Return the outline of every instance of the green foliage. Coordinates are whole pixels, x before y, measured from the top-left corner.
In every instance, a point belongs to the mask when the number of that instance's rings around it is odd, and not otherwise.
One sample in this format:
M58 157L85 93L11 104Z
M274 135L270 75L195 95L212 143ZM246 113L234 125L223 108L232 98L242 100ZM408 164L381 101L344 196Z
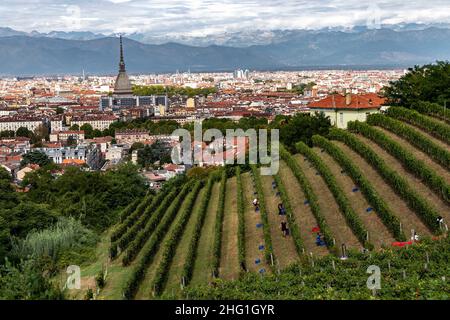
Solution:
M143 167L152 167L155 162L159 162L161 164L172 163L171 158L171 150L169 145L160 141L158 141L151 145L147 145L143 148L138 150L138 164Z
M135 223L136 221L140 219L147 207L154 201L153 194L147 194L143 200L138 199L134 202L138 202L138 204L133 212L129 215L127 217L124 221L117 226L111 235L111 242L114 242L121 238ZM127 207L125 210L129 209ZM158 199L162 200L161 198Z
M151 86L135 86L133 89L134 94L139 96L162 95L166 95L166 93L169 97L178 96L185 96L189 97L202 96L208 96L209 94L213 94L217 93L217 89L213 87L209 88L201 88L179 87L155 85Z
M98 239L95 233L85 227L78 221L72 218L61 218L55 225L43 230L31 232L27 234L26 238L22 239L13 238L12 251L12 255L19 258L30 257L38 260L49 257L54 266L60 262L59 266L63 267L64 265L79 263L83 261L87 248L93 249Z
M324 238L324 240L329 248L335 247L334 246L333 236L321 211L316 194L313 190L310 183L301 168L296 161L292 156L284 147L285 146L280 146L280 156L286 163L291 170L295 177L299 183L305 195L307 201L309 201L309 205Z
M94 138L94 130L91 124L85 123L79 129L83 131L84 131L85 137L86 139L90 139Z
M373 114L368 117L367 122L371 125L375 125L380 126L388 130L405 139L428 155L437 162L448 168L450 167L450 152L442 148L424 135L406 125L402 122L392 118L379 114Z
M47 165L51 163L51 161L48 156L44 153L40 151L31 151L31 152L24 154L22 158L21 165L21 166L25 166L29 164L36 164L42 167Z
M56 178L48 168L43 168L26 175L22 185L30 186L30 191L26 194L26 198L37 203L46 203L64 216L72 216L80 219L85 226L102 232L116 222L120 211L136 198L141 198L146 191L145 179L139 174L136 167L131 164L124 164L113 170L105 172L86 172L77 168L67 168L62 176Z
M158 207L153 214L148 213L142 217L144 219L151 218L144 224L139 222L138 226L134 227L128 232L117 242L117 246L123 250L127 247L130 241L132 241L122 261L123 265L127 266L133 261L155 229L169 210L179 206L182 202L182 198L187 192L186 186L178 195L178 189L175 189L166 196L162 202L154 202Z
M316 113L313 115L302 113L298 113L294 116L277 116L271 126L273 128L279 128L280 132L280 141L289 151L294 152L295 150L295 143L300 141L312 147L312 136L316 134L324 136L326 137L331 126L330 119L322 113Z
M442 106L436 103L432 103L423 101L416 101L418 102L413 102L410 106L410 108L415 110L419 112L420 113L439 118L447 122L450 122L450 111L445 108Z
M124 209L122 211L119 216L119 222L122 223L133 213L141 202L141 200L142 199L138 198L133 201Z
M139 204L134 212L122 223L118 225L114 231L111 236L110 256L113 260L117 255L119 247L122 251L126 249L128 245L140 230L144 227L148 220L151 216L152 211L159 206L166 195L166 194L162 192L157 196L153 198L153 195L145 197L143 201Z
M224 215L225 199L226 188L227 176L226 170L223 170L221 176L219 196L214 233L213 252L212 271L214 276L217 277L219 276L219 268L221 256L222 236Z
M197 255L198 244L200 237L202 228L206 217L207 211L211 196L213 184L214 185L215 178L216 177L212 176L208 179L205 190L198 209L199 211L192 236L185 262L183 266L182 279L184 278L184 283L186 287L189 284L191 280L196 257Z
M407 203L430 229L435 232L439 232L439 227L436 221L438 215L435 211L422 196L417 193L407 182L402 176L398 174L395 170L391 169L389 165L370 148L349 132L335 128L330 131L330 137L343 142L364 158L370 164L375 168L384 179ZM347 127L351 130L357 130L358 122L350 122Z
M136 293L142 280L144 279L146 270L151 263L159 247L159 245L173 221L184 198L188 191L192 187L192 183L187 183L177 197L166 211L165 215L160 221L150 238L142 249L142 256L141 258L131 272L130 276L124 288L123 295L125 299L132 299Z
M285 187L280 176L276 174L274 177L283 205L286 210L287 214L287 219L289 224L290 232L294 241L298 255L301 256L305 247L302 239L301 238L300 231L294 217L293 212L292 206Z
M352 126L352 130L357 132L372 140L378 144L401 162L405 168L419 178L433 190L448 204L450 203L450 187L442 177L438 175L422 161L416 158L398 143L390 138L382 132L365 123L357 122Z
M305 144L300 142L296 144L297 150L308 158L318 171L323 178L334 197L348 225L358 239L365 248L373 249L373 245L367 239L367 230L359 217L352 208L348 199L337 182L331 171L317 154Z
M296 264L278 274L268 275L262 278L258 274L250 273L238 281L229 281L217 280L212 285L188 288L181 294L180 299L233 300L371 300L377 299L388 300L450 300L450 283L448 279L450 272L450 242L448 237L437 241L425 240L408 247L400 248L394 248L368 254L358 253L351 254L348 260L341 260L331 255L315 260L314 267L307 262ZM376 296L367 287L368 267L372 265L380 266L381 272L381 289L376 291Z
M103 289L106 284L106 277L104 269L102 269L97 275L95 279L98 288Z
M387 114L391 117L402 120L404 120L410 123L419 127L428 132L437 138L440 139L450 145L450 126L439 122L429 117L425 116L421 114L416 111L407 109L402 107L393 107L389 108Z
M251 167L253 180L256 192L258 197L260 213L262 221L263 227L264 238L265 246L265 259L267 264L271 267L272 271L274 271L274 267L272 264L272 258L275 263L276 259L273 250L272 239L271 237L270 228L267 211L263 189L259 169L257 166L253 165Z
M239 257L238 256L239 265L245 270L240 270L242 271L246 270L245 247L245 213L244 192L242 183L241 168L238 166L236 169L237 188L236 192L237 200L238 225L238 251Z
M363 174L359 168L353 163L349 157L336 146L324 137L318 135L313 137L313 144L322 148L336 160L345 171L352 178L354 182L361 190L368 201L374 208L377 214L395 238L399 241L405 241L406 237L400 228L400 222L387 204L377 192L371 183Z
M167 240L164 243L162 249L162 256L159 264L157 268L153 283L152 283L155 295L160 295L165 285L170 267L173 258L180 239L184 233L185 227L189 220L194 205L202 184L201 182L196 182L193 187L192 190L187 197L185 201L185 206L182 212L178 214L179 216L176 223L168 236Z
M418 101L424 101L436 103L443 105L445 101L450 101L450 62L439 61L435 64L431 64L422 66L421 67L417 66L409 70L407 74L395 82L391 82L390 86L385 89L385 95L388 99L388 105L403 106L408 107Z
M28 260L22 260L19 264L15 266L7 260L5 264L0 266L0 300L60 300L64 298L62 292L51 283L49 274L46 274L42 271L46 268L41 262L30 259Z
M23 137L32 138L33 136L33 132L28 129L29 128L24 127L20 127L16 132L16 136L19 137Z

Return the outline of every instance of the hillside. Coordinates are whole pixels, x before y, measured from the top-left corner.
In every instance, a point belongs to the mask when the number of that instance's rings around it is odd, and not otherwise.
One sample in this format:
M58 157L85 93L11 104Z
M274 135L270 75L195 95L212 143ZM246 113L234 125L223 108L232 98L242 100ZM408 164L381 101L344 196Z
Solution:
M292 154L283 148L280 172L275 176L261 176L257 168L230 167L212 172L206 180L189 180L184 184L147 197L137 206L127 208L122 214L122 221L105 235L98 249L98 262L83 269L83 284L95 283L94 278L103 267L107 269L106 285L100 292L99 299L199 298L268 299L370 299L373 292L365 288L367 266L372 264L381 265L387 285L376 293L377 298L421 299L426 298L448 299L449 283L445 276L448 272L448 249L447 225L438 223L437 218L441 215L447 224L450 219L450 164L448 116L432 108L425 114L402 108L393 108L385 115L370 116L368 123L352 122L348 131L332 129L328 138L313 136L313 149L301 142L296 144L297 154ZM285 238L279 228L281 220L288 223L290 234ZM316 236L320 229L325 246L316 245ZM278 216L278 203L283 203L287 216ZM419 237L419 242L411 243L410 238L415 231ZM256 197L259 201L258 209L253 208L251 200ZM310 291L301 290L302 286L315 287ZM349 282L347 275L356 282Z

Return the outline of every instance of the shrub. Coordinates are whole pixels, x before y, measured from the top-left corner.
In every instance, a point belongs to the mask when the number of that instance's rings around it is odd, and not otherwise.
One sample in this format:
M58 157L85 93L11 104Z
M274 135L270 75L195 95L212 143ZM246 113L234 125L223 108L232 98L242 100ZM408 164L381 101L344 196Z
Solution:
M367 122L372 125L376 125L384 128L390 131L403 138L421 150L446 168L450 168L450 152L442 148L436 144L424 135L406 125L402 122L390 117L384 115L378 114L373 114L368 117Z
M416 111L407 109L402 107L392 107L388 109L387 114L392 117L397 119L401 119L406 121L423 129L439 139L449 144L450 144L450 126L439 122L429 117L425 116L421 114Z
M153 281L154 294L157 295L161 294L166 282L171 263L180 239L184 232L186 224L187 224L191 215L194 204L202 184L201 182L197 182L188 196L185 201L186 205L183 211L179 214L179 218L164 244L162 250L162 255L161 260L156 271L155 277Z
M409 185L404 178L400 176L397 172L392 169L371 149L349 132L335 128L330 131L330 137L343 142L360 155L379 172L384 179L408 204L417 214L428 227L435 232L440 231L436 221L438 214L428 203L428 202L413 189ZM355 122L349 122L349 129L352 130L356 124Z
M124 256L122 260L123 265L126 266L133 261L155 229L155 228L159 227L165 217L169 216L174 218L179 206L181 205L183 198L188 192L188 188L185 186L179 194L176 189L171 192L163 201L142 230L136 235L134 239L131 243L126 251Z
M166 201L172 201L176 194L177 193L173 192L167 195L167 192L161 191L157 196L153 198L152 202L147 206L144 212L136 222L128 227L126 233L124 234L117 240L111 244L110 253L111 258L115 257L119 248L123 251L127 248L129 244L136 236L146 225L150 218L152 218L155 210L163 203L165 198L168 197L170 198ZM174 191L178 190L175 186ZM161 213L161 210L156 212Z
M161 241L165 235L175 217L182 202L189 189L192 187L192 183L187 183L173 202L168 209L150 238L142 249L142 256L141 258L131 272L130 276L124 288L123 294L124 298L129 299L133 298L142 280L144 279L147 268L152 262ZM122 261L125 266L131 261L130 258L124 257L128 261Z
M255 185L255 187L258 197L260 213L262 220L264 237L265 245L265 259L267 263L271 268L274 272L274 267L272 264L272 258L274 262L276 259L275 255L274 255L272 242L267 212L260 174L258 167L254 165L251 166L253 180Z
M296 223L291 204L284 185L279 175L275 175L274 178L280 193L281 199L287 213L287 217L290 228L291 233L295 244L298 255L301 256L304 250L304 245L300 235L300 232L297 224Z
M183 267L182 278L184 278L186 287L189 284L191 279L195 261L198 247L198 243L200 238L201 232L207 212L207 211L211 196L212 188L214 184L215 178L213 175L209 179L205 188L205 192L201 201L199 209L198 208L199 212L189 247L185 263Z
M352 178L356 185L358 185L368 201L374 208L377 214L396 239L399 241L405 241L406 237L400 228L400 222L398 219L370 182L363 174L359 168L336 146L332 144L329 140L321 136L314 136L313 139L314 144L326 150L341 166L345 171Z
M328 247L332 249L334 246L333 236L331 231L321 211L321 209L318 203L317 197L312 188L308 180L300 167L290 153L282 146L280 146L280 153L281 157L286 163L293 173L302 188L306 198L309 202L311 210L324 237L324 241L325 241Z
M308 158L322 176L333 195L348 225L360 242L367 248L372 249L373 245L367 241L367 230L358 215L356 214L351 206L349 201L338 184L335 178L330 170L323 161L313 150L303 143L301 142L296 144L297 150Z
M221 256L222 235L224 212L224 206L226 189L227 175L226 170L222 171L220 186L219 200L217 210L215 227L214 232L213 254L212 271L216 278L219 274L219 268Z
M238 239L239 265L246 271L245 247L245 216L244 218L245 211L244 196L244 192L242 182L241 172L241 168L236 166L237 192L237 200L238 222Z
M405 168L421 179L446 202L450 203L450 188L443 178L439 176L422 161L414 157L410 152L405 149L398 143L394 141L382 132L372 127L365 123L357 122L352 125L352 130L357 132L377 143L379 145L402 163Z

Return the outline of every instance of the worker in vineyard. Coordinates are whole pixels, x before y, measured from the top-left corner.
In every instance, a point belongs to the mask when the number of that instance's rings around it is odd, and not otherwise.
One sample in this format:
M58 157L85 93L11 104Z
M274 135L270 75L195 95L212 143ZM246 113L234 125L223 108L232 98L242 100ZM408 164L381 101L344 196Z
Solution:
M325 246L325 243L320 232L318 234L317 232L316 241L316 245L319 246Z
M437 221L437 222L440 227L444 225L444 220L442 216L438 216Z
M279 215L281 216L286 215L286 210L281 202L280 204L279 202L278 207Z
M420 240L420 238L418 234L417 234L415 230L412 237L411 236L411 241L416 242Z
M253 201L253 203L254 207L258 207L259 206L259 202L257 198L256 197Z
M284 237L288 236L289 232L289 230L287 226L287 222L286 221L282 221L280 225L282 233L283 233L283 237Z

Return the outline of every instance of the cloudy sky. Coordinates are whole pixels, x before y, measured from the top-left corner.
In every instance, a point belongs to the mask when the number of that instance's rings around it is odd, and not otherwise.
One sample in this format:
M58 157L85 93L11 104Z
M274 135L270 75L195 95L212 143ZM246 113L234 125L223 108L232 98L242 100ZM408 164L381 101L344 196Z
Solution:
M23 31L89 31L105 33L120 32L120 33L147 32L156 35L166 34L200 36L208 34L258 29L262 30L285 29L316 29L324 27L351 27L355 25L363 25L409 23L434 23L439 22L450 23L450 4L448 0L330 0L182 0L0 0L0 26Z

